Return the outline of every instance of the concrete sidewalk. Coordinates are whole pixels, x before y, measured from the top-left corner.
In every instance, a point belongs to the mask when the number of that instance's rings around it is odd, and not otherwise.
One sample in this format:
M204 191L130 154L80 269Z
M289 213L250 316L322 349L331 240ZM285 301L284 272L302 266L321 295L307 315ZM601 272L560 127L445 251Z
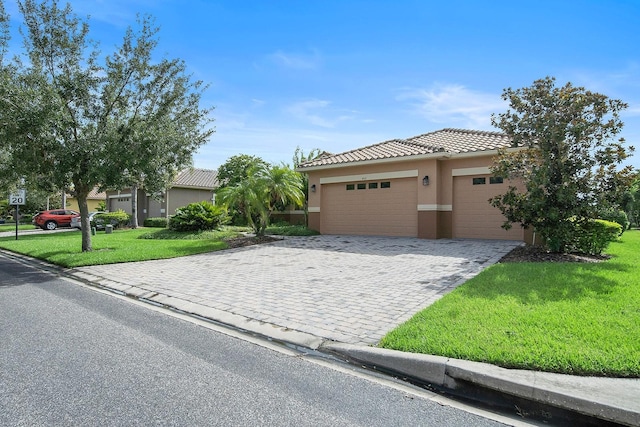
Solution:
M431 240L353 236L315 236L306 238L287 238L273 243L175 259L77 268L56 272L92 285L134 298L167 307L278 341L335 355L366 366L431 385L447 392L481 399L490 394L519 408L523 414L536 412L547 413L549 408L557 408L594 419L628 425L640 425L640 380L580 377L520 370L510 370L486 364L425 355L412 354L372 347L384 334L500 258L518 243L505 241ZM553 424L552 414L541 417Z

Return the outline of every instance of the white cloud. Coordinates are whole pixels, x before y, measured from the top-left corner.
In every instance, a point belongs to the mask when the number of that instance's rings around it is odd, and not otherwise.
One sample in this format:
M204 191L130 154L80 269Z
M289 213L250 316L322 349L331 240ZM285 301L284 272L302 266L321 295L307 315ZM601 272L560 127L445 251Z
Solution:
M314 50L311 54L303 54L287 53L279 50L274 53L267 56L269 59L282 67L301 70L304 69L315 69L319 66L321 58L318 52Z
M308 100L295 103L285 108L285 111L294 117L298 119L313 125L325 128L334 128L338 123L351 119L353 116L346 114L336 114L336 111L329 109L331 103L328 100ZM334 117L330 117L333 113ZM324 115L319 114L324 112Z
M444 124L448 127L458 126L476 129L491 129L490 118L492 113L498 113L506 110L507 104L501 99L499 94L487 93L471 90L462 85L452 84L444 85L438 84L429 89L403 89L396 99L400 101L408 101L414 113L422 116L432 123Z

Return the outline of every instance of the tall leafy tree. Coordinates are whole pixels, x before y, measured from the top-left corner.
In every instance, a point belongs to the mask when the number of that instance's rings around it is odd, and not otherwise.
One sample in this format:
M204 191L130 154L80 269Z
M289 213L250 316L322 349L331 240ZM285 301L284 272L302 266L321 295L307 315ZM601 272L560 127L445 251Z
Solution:
M260 157L245 154L233 155L228 159L218 169L217 178L221 188L228 186L233 186L247 179L251 170L261 166L266 166L269 164Z
M136 29L128 29L119 49L102 61L96 44L89 40L89 24L74 14L69 4L62 8L56 0L44 1L26 0L18 3L26 24L25 49L29 60L24 63L17 60L11 69L15 71L2 87L0 106L3 122L13 123L4 129L10 148L15 169L24 175L41 175L55 183L58 188L71 188L78 201L83 223L82 236L82 251L91 250L91 236L88 221L87 196L94 187L115 187L143 185L151 189L157 188L179 169L190 162L192 153L206 141L213 131L209 125L209 110L200 107L200 101L205 87L185 73L186 66L182 61L163 59L155 63L152 58L156 47L158 30L150 17L139 18Z
M218 169L217 176L219 186L216 192L216 201L221 190L227 187L233 187L246 182L249 178L250 172L256 168L269 166L261 157L244 154L240 154L229 157ZM226 203L230 213L233 224L240 224L252 215L247 209L251 210L251 206L246 206L246 201L252 199L249 197L243 197L237 196L234 203Z
M623 138L615 139L622 129L623 123L620 118L620 112L627 107L625 103L568 83L561 87L556 87L554 78L548 77L536 81L529 87L515 90L510 88L504 90L502 97L510 103L509 111L492 117L492 123L511 137L516 150L502 150L491 172L506 179L522 182L522 187L510 186L507 192L492 199L491 203L502 211L506 218L505 229L516 223L531 226L542 235L552 251L565 251L577 224L596 217L602 208L616 208L622 192L628 188L631 168L620 168L620 164L628 157L634 147L627 147Z
M228 206L242 206L247 222L258 236L264 235L272 213L278 205L286 205L292 203L299 205L303 203L304 197L300 175L285 165L267 165L260 163L249 169L246 178L232 186L228 186L218 190L217 197L218 201Z
M625 206L624 206L629 220L632 226L639 227L640 225L640 170L636 170L635 175L635 179L628 192L626 193L624 198Z

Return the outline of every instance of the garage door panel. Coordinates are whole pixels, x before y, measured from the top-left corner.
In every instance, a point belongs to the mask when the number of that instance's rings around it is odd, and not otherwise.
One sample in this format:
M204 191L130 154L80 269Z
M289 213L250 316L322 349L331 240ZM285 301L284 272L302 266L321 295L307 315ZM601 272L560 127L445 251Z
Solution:
M131 210L131 202L130 197L124 197L122 198L114 198L110 199L110 202L109 209L114 212L120 210L122 210L126 212L130 212Z
M346 183L323 185L322 192L321 231L325 234L344 234L406 236L413 237L417 236L417 202L416 179L398 179L389 181L391 184L390 188L383 188L378 184L378 188L369 188L368 182L365 189L346 190Z
M473 185L473 176L454 177L453 218L453 236L457 238L471 238L517 240L523 240L523 229L516 223L509 231L501 228L505 220L500 210L492 206L488 200L496 195L505 193L508 189L508 183L494 184L490 183L489 175L485 175L485 184Z

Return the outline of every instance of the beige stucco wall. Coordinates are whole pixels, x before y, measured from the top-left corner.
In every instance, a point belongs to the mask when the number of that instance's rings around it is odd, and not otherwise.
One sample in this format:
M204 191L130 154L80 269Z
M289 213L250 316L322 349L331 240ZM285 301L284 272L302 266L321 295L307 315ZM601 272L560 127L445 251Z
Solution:
M368 182L386 177L393 179L414 179L416 192L410 227L416 227L418 238L447 238L454 237L454 217L461 217L453 214L454 204L454 175L464 174L489 176L489 168L493 163L495 152L491 152L484 155L457 155L449 157L426 158L401 161L397 160L385 162L372 162L368 164L324 169L308 172L310 189L309 196L309 227L324 233L323 214L323 205L327 204L323 194L335 183L360 182ZM376 216L376 209L368 205L358 207L358 200L354 199L352 203L341 211L343 215L354 218L363 223L367 222L363 215ZM483 210L482 215L496 215L491 219L481 218L480 224L500 224L505 220L499 210ZM522 240L525 233L504 233L498 226L495 238L509 238ZM388 235L390 230L376 230L375 234ZM422 182L425 176L429 176L429 185L425 186ZM458 190L462 198L466 197L464 191ZM353 233L363 232L355 226ZM401 232L395 235L408 235ZM462 207L466 204L458 202Z
M438 169L438 163L436 159L428 159L419 161L398 161L386 163L380 163L361 166L354 166L329 169L309 172L309 187L316 185L316 192L309 191L309 207L319 207L322 194L322 187L320 184L320 178L330 178L351 176L358 177L349 181L368 181L373 174L380 174L397 172L402 171L416 171L416 175L415 179L418 184L417 199L418 204L437 204L437 187L439 182ZM430 185L428 187L422 186L422 180L425 175L429 176Z

